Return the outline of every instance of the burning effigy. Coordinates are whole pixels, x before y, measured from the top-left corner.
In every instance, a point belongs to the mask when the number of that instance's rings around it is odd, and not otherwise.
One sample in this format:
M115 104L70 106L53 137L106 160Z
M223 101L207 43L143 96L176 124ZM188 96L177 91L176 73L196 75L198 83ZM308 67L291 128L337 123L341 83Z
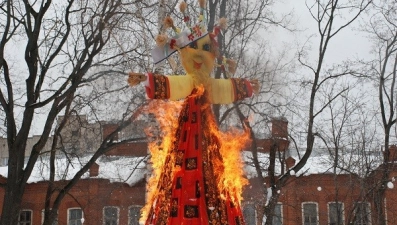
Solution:
M184 16L185 29L181 30L175 26L172 17L165 17L164 26L173 30L175 36L169 37L165 34L159 34L156 39L156 46L152 51L152 55L155 65L167 59L171 54L177 52L186 75L164 75L152 73L144 74L130 72L128 80L131 87L143 82L149 99L165 99L170 100L156 105L156 111L160 108L165 109L158 113L159 120L171 122L171 125L161 127L166 131L160 143L150 143L149 148L152 156L151 160L153 173L148 185L147 203L142 212L141 221L147 225L188 225L217 224L240 225L244 224L240 203L243 186L248 183L243 174L240 152L249 140L249 132L232 130L228 132L221 132L218 127L210 104L229 104L252 96L259 88L258 81L238 78L214 79L211 75L216 65L216 58L219 57L217 37L221 30L226 28L226 19L221 19L212 32L207 31L205 8L205 1L199 0L200 12L198 23L191 25L189 16L186 15L186 2L180 3L180 9ZM235 72L235 64L233 60L224 59L221 67L231 74ZM181 103L179 114L175 120L171 110L166 109L172 105L174 100Z

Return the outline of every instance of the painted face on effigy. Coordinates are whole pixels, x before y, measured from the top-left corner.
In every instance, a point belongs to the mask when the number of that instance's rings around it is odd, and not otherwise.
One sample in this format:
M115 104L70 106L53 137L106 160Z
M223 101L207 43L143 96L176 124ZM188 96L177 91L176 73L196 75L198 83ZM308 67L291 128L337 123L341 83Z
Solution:
M187 46L183 48L179 51L182 64L184 68L188 74L193 74L199 71L201 73L207 74L209 76L213 69L215 64L216 52L216 48L213 44L208 34L206 36L202 38L191 43Z

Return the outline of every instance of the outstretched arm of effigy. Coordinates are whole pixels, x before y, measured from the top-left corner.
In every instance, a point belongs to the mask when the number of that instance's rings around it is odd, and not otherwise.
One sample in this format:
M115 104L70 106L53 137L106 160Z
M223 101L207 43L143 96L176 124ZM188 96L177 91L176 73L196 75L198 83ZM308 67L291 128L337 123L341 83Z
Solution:
M257 81L250 81L246 79L234 78L230 79L211 79L211 102L214 104L227 104L235 102L243 99L252 96L253 92L257 91Z
M193 80L191 76L180 75L176 76L170 76L154 74L150 73L146 74L142 74L130 72L129 75L128 81L131 87L138 84L143 81L146 89L147 96L152 99L163 99L178 100L184 98L190 94L193 89Z

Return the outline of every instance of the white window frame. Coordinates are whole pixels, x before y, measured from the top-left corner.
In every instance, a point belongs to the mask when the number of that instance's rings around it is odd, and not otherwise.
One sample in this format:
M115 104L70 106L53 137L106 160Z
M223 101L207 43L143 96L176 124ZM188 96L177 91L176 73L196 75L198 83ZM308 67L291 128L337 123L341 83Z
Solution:
M283 222L284 217L283 214L283 204L281 202L277 202L276 205L280 205L280 211L281 225L285 224ZM276 216L274 212L273 219L274 217L275 216Z
M341 204L341 210L342 224L344 225L345 223L345 216L344 211L345 213L344 207L344 203L342 202L328 202L327 206L328 224L332 223L331 222L330 213L330 205L333 204Z
M354 215L356 215L357 211L357 204L365 204L367 205L367 209L369 211L365 213L367 213L368 222L368 225L372 225L371 209L371 204L369 202L359 201L361 202L356 202L355 204Z
M34 224L33 223L33 210L29 209L23 209L21 210L20 211L20 212L18 216L18 225L20 224L20 219L19 221L20 217L21 212L28 211L26 212L30 212L30 225Z
M103 212L102 215L103 225L105 225L105 221L106 223L105 218L106 220L105 215L105 209L108 208L116 208L117 212L116 217L117 215L117 219L116 224L118 225L119 223L120 212L120 208L116 206L104 206L102 212Z
M41 224L43 224L44 223L45 209L42 209L41 214ZM54 222L53 221L53 225L57 225L58 223L58 217L59 215L57 210L57 216Z
M141 211L143 206L139 205L132 205L128 207L128 225L132 225L130 223L131 220L130 209L134 207L136 208L140 208ZM139 218L138 220L138 225L139 223Z
M71 224L70 223L70 211L76 209L80 209L82 213L82 217L81 219L85 218L84 217L84 210L83 212L82 208L78 207L71 207L73 208L68 208L67 211L67 225ZM82 223L83 225L83 222Z
M310 202L303 202L301 203L301 207L302 213L301 211L302 219L302 224L304 225L305 223L304 205L307 204L315 204L316 206L316 211L317 223L315 224L319 225L319 216L318 203L316 202L312 202L308 201Z

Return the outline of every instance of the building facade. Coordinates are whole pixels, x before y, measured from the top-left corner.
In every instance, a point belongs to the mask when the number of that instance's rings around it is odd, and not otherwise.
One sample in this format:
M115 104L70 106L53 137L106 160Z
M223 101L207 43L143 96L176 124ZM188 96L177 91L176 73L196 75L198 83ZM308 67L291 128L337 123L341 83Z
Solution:
M320 225L324 224L333 225L376 225L374 215L374 207L370 192L367 188L369 183L374 182L378 176L375 169L374 175L370 178L364 178L352 173L342 172L338 173L326 172L306 174L299 174L290 178L285 186L281 188L274 211L272 221L274 225ZM101 177L101 171L112 170L96 162L90 169L88 174L75 185L63 200L58 210L57 221L53 224L64 225L135 225L139 224L139 211L145 205L146 177L143 176L132 184L121 180L117 181ZM110 123L96 124L90 124L78 117L79 124L69 124L72 129L67 130L62 145L77 155L83 155L89 153L81 149L95 149L102 138L115 129L115 125ZM261 156L267 157L272 150L277 149L277 157L279 174L287 173L293 166L296 160L289 152L289 145L287 129L288 123L285 119L278 119L273 121L270 137L257 140L256 149ZM29 182L24 195L20 220L20 225L37 225L42 224L44 216L44 202L48 185L48 181ZM248 177L249 183L244 189L242 206L243 208L246 225L259 225L260 220L263 216L258 208L266 205L265 188L268 188L268 179L265 175L264 180L254 175ZM388 224L397 224L397 192L393 182L397 176L397 148L392 148L389 167L390 173L390 184L386 189L386 203L384 207ZM104 157L110 161L125 157L147 157L147 142L133 142L118 147L107 153ZM59 187L59 192L68 180L57 180L54 185ZM0 202L3 199L4 190L0 187ZM83 137L93 137L93 142L86 141ZM6 183L6 177L0 177L0 183ZM128 169L128 165L120 169L119 174L124 170ZM85 124L85 128L78 128L80 124ZM128 134L119 134L121 139ZM7 156L1 153L3 158ZM0 209L4 206L0 203ZM263 169L267 169L266 164ZM136 132L132 130L128 132Z

